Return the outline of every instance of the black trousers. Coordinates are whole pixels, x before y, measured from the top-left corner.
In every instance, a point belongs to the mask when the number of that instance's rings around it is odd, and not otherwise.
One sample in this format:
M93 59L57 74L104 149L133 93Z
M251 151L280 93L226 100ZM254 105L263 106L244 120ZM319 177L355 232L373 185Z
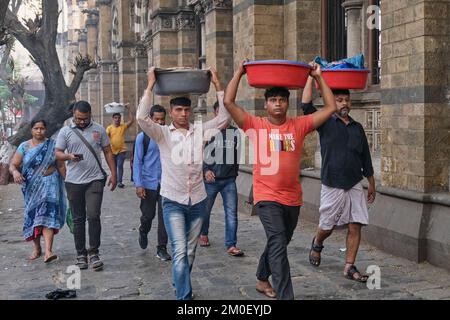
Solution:
M284 300L290 300L294 299L294 295L290 272L290 267L287 254L287 246L291 240L298 221L300 210L300 206L287 206L276 202L266 201L261 201L256 204L256 211L263 225L267 239L266 247L260 258L256 276L258 280L267 281L272 274L272 283L277 295L277 299Z
M156 206L158 203L158 246L166 246L168 241L168 237L166 231L163 218L162 210L161 197L159 193L159 186L157 191L153 190L145 189L146 194L145 199L141 199L140 208L142 214L140 219L141 223L139 230L147 234L150 232L153 220L155 216L156 210Z
M78 255L98 254L100 245L101 229L101 223L100 219L104 185L102 181L97 180L87 184L79 184L65 183L65 186L71 210L73 215L75 247ZM89 244L90 248L86 251L86 236L85 232L86 218L88 222Z

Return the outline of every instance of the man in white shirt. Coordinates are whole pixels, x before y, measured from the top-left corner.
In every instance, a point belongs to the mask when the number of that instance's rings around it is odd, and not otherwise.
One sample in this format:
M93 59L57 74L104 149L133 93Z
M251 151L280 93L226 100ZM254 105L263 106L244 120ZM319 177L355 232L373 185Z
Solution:
M219 115L208 122L195 121L195 124L189 123L189 118L191 111L191 102L188 98L182 97L173 98L170 102L170 116L173 122L168 126L162 126L153 122L149 116L151 105L152 90L156 80L153 66L148 73L148 86L141 100L137 113L137 120L143 131L159 145L162 169L160 194L162 198L164 221L171 245L173 259L172 270L173 282L175 286L177 300L192 300L192 294L191 279L190 275L195 257L197 242L201 229L203 213L205 209L206 192L203 180L203 141L226 125L231 119L223 103L224 94L216 71L211 69L211 81L215 87L219 104Z

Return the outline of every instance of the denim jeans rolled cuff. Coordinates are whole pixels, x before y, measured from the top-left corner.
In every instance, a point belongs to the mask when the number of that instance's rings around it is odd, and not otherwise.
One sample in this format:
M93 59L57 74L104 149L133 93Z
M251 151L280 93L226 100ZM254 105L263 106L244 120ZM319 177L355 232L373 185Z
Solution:
M172 255L172 272L173 282L175 287L177 300L190 300L192 296L191 272L194 260L198 237L199 237L202 223L202 214L204 210L206 201L204 200L194 205L184 205L163 197L162 199L164 224L165 224L171 247Z
M218 193L222 195L225 219L225 246L227 249L237 245L237 230L238 226L237 209L237 204L238 198L235 177L224 179L218 179L212 183L205 183L205 188L207 193L206 206L203 218L203 224L201 234L204 235L208 235L209 230L210 214Z

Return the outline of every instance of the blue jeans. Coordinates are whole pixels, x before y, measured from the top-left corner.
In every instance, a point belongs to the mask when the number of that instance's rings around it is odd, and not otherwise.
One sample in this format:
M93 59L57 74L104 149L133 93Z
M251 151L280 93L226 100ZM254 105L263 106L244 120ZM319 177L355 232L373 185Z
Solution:
M126 156L126 152L122 152L115 155L114 156L113 154L116 165L117 175L117 183L122 183L123 175L123 167Z
M198 239L200 233L202 221L202 213L204 209L206 201L204 200L194 205L184 205L166 198L162 197L163 212L164 222L171 246L172 256L172 271L173 281L176 291L176 300L191 300L192 292L191 279L190 275L195 257L195 253Z
M218 193L222 196L225 214L225 246L227 249L236 245L237 241L237 230L238 226L237 211L237 191L235 177L224 179L219 179L212 183L205 182L205 186L207 194L206 207L203 218L203 223L201 231L201 235L208 235L211 211Z

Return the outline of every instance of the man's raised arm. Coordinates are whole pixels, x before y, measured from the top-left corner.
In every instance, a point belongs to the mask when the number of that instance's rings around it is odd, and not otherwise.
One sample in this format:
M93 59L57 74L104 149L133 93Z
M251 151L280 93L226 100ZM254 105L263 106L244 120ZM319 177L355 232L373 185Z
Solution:
M313 92L313 86L314 80L315 79L310 76L309 76L306 84L303 90L302 94L302 98L301 105L304 115L308 115L316 112L318 110L313 106L312 102Z
M240 80L243 74L245 74L245 70L243 64L246 61L242 61L240 67L235 73L232 79L227 86L225 93L224 103L226 108L237 125L241 128L243 127L247 112L241 107L236 104L235 101Z
M319 89L322 93L323 98L324 102L324 106L321 110L316 112L312 114L314 128L316 129L328 120L336 111L336 104L334 96L331 90L324 79L322 75L322 71L320 65L314 64L310 74L317 82L319 85Z
M139 125L144 132L158 143L164 139L164 131L163 127L156 123L152 121L150 117L151 101L151 96L153 87L156 82L155 67L151 67L149 70L147 75L148 79L148 85L141 99L136 113L136 117Z
M223 102L224 100L224 93L217 72L214 68L210 67L211 77L211 81L215 87L216 90L217 100L219 104L219 111L217 116L203 124L203 131L214 129L221 129L227 125L231 121L231 117L225 107Z

